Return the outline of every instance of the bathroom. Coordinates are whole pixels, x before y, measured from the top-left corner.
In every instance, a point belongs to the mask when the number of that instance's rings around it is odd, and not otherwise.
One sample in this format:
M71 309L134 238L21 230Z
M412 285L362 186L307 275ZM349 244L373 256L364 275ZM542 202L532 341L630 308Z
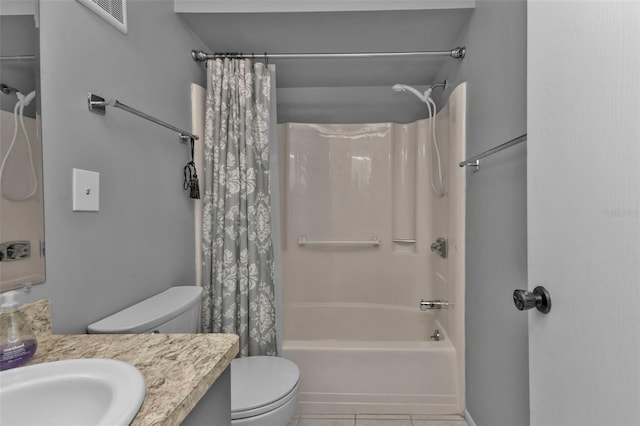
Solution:
M87 113L86 97L89 90L119 99L181 127L191 126L189 85L193 82L204 84L203 66L190 60L191 49L216 50L196 38L185 18L174 12L174 1L128 1L129 32L125 37L75 1L46 2L40 11L40 36L43 145L43 172L46 249L46 281L25 294L26 301L51 298L54 333L83 333L88 324L175 285L195 282L193 206L182 189L182 165L188 161L188 151L171 133L123 113L98 117ZM498 159L485 161L477 174L467 170L466 274L465 305L466 410L477 425L508 425L529 424L528 317L512 307L511 290L533 284L528 274L527 219L528 147L522 144L505 151ZM465 60L446 62L426 84L448 80L448 90L434 93L440 109L456 85L467 81L467 153L476 154L525 133L531 134L531 123L527 123L527 73L531 74L527 59L527 2L478 0L463 2L475 6L454 36L455 43L438 48L467 47ZM353 113L353 122L399 121L408 122L427 117L419 102L392 92L391 85L405 81L390 81L387 85L358 90L338 82L326 90L313 86L279 88L278 98L285 106L278 111L281 122L295 121L295 113L307 112L302 105L286 106L286 100L304 99L309 111L317 110L318 122L335 120L334 115ZM99 213L74 213L71 209L71 171L74 167L101 172ZM419 42L398 38L388 50L423 50ZM528 27L542 33L539 15ZM285 34L305 31L292 22ZM278 46L265 45L264 51L282 51ZM620 420L611 424L638 424L632 420ZM407 420L387 419L389 425ZM400 115L389 118L389 108ZM350 48L361 51L354 41Z

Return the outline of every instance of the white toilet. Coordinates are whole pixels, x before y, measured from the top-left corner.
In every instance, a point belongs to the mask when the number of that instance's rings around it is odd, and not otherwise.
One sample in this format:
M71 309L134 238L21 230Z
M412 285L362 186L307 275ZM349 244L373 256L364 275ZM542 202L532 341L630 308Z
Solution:
M234 359L231 364L231 422L233 426L285 426L294 414L297 401L300 374L297 366L291 361L277 357L257 356ZM138 333L193 333L197 331L200 315L201 288L196 286L171 287L172 288L92 324L87 327L89 333L107 334Z

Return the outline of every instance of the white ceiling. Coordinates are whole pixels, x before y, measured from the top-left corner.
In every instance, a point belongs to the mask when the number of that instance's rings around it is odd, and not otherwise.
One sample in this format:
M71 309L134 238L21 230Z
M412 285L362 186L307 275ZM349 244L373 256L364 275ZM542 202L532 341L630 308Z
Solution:
M260 53L264 52L279 53L389 52L443 50L450 50L454 48L472 12L472 8L381 11L357 11L296 13L179 13L209 49L209 53L224 52ZM277 84L279 88L296 87L330 87L387 86L397 83L416 85L431 84L444 61L456 61L448 57L437 58L377 59L314 59L272 60L277 66Z

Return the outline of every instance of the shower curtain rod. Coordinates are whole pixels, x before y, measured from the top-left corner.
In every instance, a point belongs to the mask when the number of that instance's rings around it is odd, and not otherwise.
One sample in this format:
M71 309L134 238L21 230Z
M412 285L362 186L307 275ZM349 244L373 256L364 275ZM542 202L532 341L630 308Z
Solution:
M203 51L192 50L191 54L194 61L202 62L210 59L225 58L248 59L256 58L277 59L317 59L340 58L391 58L414 57L430 57L449 56L456 59L464 59L466 52L466 47L458 47L447 51L423 51L401 52L362 52L340 53L262 53L254 54L234 53L230 52L209 54Z

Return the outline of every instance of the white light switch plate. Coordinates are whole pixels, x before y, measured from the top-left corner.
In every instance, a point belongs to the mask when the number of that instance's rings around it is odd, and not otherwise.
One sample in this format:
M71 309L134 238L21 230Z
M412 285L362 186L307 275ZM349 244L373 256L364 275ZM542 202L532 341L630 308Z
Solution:
M99 173L80 169L73 168L73 204L72 211L99 211Z

